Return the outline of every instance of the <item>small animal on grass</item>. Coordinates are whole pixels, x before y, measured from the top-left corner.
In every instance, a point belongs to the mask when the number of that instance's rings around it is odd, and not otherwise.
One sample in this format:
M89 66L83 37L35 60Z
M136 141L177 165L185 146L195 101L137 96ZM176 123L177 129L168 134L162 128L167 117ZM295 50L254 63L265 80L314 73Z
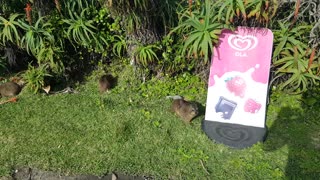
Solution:
M7 82L0 85L0 98L1 96L6 97L14 96L18 95L21 91L21 89L22 89L20 85L14 82Z
M197 104L193 102L185 100L184 99L182 96L167 96L168 99L171 98L173 99L171 110L182 119L185 123L189 123L191 122L193 118L195 118L198 114L199 113Z
M106 75L102 75L99 80L99 89L100 93L103 93L107 91L108 92L114 85L115 78L110 74L104 74Z

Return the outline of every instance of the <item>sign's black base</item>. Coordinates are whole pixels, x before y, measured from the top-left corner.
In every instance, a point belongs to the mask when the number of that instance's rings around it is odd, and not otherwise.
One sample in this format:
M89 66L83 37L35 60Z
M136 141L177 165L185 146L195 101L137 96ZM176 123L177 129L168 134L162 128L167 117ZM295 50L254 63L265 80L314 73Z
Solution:
M267 133L267 127L263 128L234 124L203 120L202 124L202 128L209 138L219 143L221 143L229 146L235 148L240 148L238 149L249 147L258 142L262 142L265 140Z

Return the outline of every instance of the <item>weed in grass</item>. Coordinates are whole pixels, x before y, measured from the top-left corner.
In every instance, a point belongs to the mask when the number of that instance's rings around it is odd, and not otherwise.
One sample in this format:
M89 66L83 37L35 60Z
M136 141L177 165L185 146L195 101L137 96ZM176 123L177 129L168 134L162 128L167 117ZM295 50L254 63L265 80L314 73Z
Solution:
M115 107L115 102L108 97L104 96L97 96L96 103L100 110L113 109L114 105Z
M180 156L180 160L185 162L192 161L205 161L209 158L208 156L204 154L203 150L189 149L187 149L183 147L179 147L177 150L177 154Z
M155 97L161 98L165 97L169 95L179 95L184 97L187 99L193 99L197 100L202 99L206 92L205 87L206 89L206 84L197 77L187 73L186 73L181 76L173 77L164 77L160 80L155 78L143 84L139 87L139 91L142 96L146 98L150 98Z

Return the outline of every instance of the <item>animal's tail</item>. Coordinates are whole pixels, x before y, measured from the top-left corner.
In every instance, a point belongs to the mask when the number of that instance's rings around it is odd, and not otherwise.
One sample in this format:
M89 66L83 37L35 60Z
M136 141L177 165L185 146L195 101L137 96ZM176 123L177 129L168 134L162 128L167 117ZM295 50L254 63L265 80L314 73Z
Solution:
M175 99L173 100L180 99L185 99L183 97L178 95L173 95L175 96L166 96L166 99Z

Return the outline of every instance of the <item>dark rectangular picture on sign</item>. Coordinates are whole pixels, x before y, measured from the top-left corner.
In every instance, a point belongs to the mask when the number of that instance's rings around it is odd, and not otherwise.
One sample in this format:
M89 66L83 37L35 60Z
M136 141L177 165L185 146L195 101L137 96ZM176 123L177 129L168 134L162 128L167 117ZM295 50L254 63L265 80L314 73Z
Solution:
M219 112L222 113L222 118L227 120L230 119L237 105L237 103L236 103L221 96L220 96L219 100L215 108L217 113Z

